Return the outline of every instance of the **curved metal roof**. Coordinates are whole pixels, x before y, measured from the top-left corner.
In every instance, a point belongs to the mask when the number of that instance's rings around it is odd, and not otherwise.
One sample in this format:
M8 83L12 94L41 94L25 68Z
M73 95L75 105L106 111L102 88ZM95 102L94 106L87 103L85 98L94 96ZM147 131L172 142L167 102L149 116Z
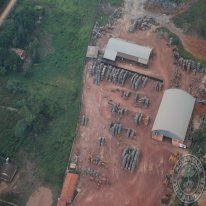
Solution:
M167 136L171 137L171 136L175 138L180 140L184 140L186 135L188 126L190 121L194 106L195 102L195 98L188 93L180 89L167 89L169 90L165 90L156 118L153 126L152 131L159 131L163 133L164 134L168 133L169 135Z
M134 43L129 42L118 38L110 38L106 47L104 55L104 58L114 61L118 55L118 53L128 54L127 55L143 59L148 63L150 55L152 51L152 48L141 46Z

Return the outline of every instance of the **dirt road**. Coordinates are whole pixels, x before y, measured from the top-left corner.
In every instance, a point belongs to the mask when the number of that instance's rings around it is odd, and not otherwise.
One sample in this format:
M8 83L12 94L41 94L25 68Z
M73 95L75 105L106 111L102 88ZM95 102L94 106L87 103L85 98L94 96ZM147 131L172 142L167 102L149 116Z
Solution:
M0 26L1 26L5 19L9 14L11 10L14 6L16 4L17 0L10 0L10 1L7 6L4 10L0 16Z

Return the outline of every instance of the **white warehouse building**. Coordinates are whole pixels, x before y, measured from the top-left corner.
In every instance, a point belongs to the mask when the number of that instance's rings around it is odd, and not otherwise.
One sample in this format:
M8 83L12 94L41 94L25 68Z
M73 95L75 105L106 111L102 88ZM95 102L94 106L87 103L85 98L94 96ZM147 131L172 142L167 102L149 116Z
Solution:
M162 142L165 137L172 139L172 144L179 147L181 143L182 144L183 144L185 139L190 121L192 114L195 102L195 98L188 93L183 90L179 89L167 89L169 90L165 90L155 121L153 125L152 132L152 138Z
M146 65L148 65L149 59L152 52L152 48L141 46L134 43L130 42L117 38L110 38L106 47L105 52L103 58L111 61L115 61L117 57L120 57L125 59L130 60Z

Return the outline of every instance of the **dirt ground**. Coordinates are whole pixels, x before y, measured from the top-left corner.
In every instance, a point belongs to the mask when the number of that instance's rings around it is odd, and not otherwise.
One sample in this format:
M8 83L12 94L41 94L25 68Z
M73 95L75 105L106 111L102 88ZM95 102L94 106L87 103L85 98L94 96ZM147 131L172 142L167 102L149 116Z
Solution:
M159 206L161 197L165 194L165 188L162 182L166 173L171 169L168 160L170 154L180 149L172 147L170 142L165 142L159 143L151 139L151 129L164 92L156 92L154 89L155 82L151 79L147 87L138 91L142 95L148 96L152 102L148 109L142 109L134 106L133 101L135 93L129 86L129 82L123 87L106 82L102 82L100 86L95 86L88 70L90 63L88 63L85 69L85 79L83 92L82 109L82 114L86 114L89 119L89 123L88 127L79 127L78 136L75 143L74 150L74 154L79 154L80 168L91 168L99 171L112 182L112 186L103 186L98 190L95 183L89 180L89 177L81 176L78 187L81 190L73 204L75 206L86 205L106 205L115 206L120 205L139 206L148 205ZM130 34L126 31L129 23L126 17L118 22L114 30L107 34L99 40L98 45L102 48L105 46L110 36L120 37L136 43L154 48L155 54L150 61L149 70L135 64L129 64L125 62L117 62L118 65L125 68L135 70L140 73L146 73L149 75L157 77L164 81L164 89L169 88L171 76L175 69L174 60L172 56L172 49L168 46L166 41L162 39L152 30ZM131 140L127 139L125 134L115 138L111 137L108 131L109 123L118 121L118 118L111 115L110 109L108 103L110 99L129 109L129 115L120 120L124 128L132 128L136 130L137 136L135 140ZM122 153L123 148L128 145L141 148L142 153L140 162L137 170L133 175L129 172L121 170ZM149 126L141 126L137 127L133 122L134 114L140 111L151 117L151 122ZM99 154L104 161L108 162L108 167L95 166L88 162L88 156L90 153L94 155ZM129 100L122 99L120 95L120 90L127 90L131 91L132 95ZM106 147L99 147L98 140L99 135L106 138ZM182 81L182 87L188 89L188 81Z
M50 189L43 187L41 187L33 193L30 197L26 205L27 206L51 206L52 204L52 193Z
M206 60L206 40L201 39L189 36L183 36L182 38L183 44L186 50L188 51L194 56L200 59L201 60Z
M98 190L95 182L91 181L89 177L81 175L78 186L79 192L73 203L74 206L83 206L104 205L115 206L119 205L140 206L159 206L161 197L165 194L166 189L163 184L163 180L167 172L172 169L168 162L169 156L175 152L186 153L186 151L172 146L170 141L156 142L151 139L151 129L157 113L161 100L164 91L158 92L154 90L155 81L151 80L146 87L138 90L139 94L150 98L151 104L148 109L144 109L134 106L134 96L136 92L130 89L128 81L124 87L111 84L105 81L99 86L93 84L93 79L89 73L89 69L92 63L88 62L85 67L84 82L82 101L82 114L86 114L89 119L88 127L79 127L73 150L73 155L79 155L79 167L83 169L88 168L94 169L101 172L102 176L108 178L112 183L110 186L104 185ZM126 0L124 10L125 16L117 22L114 29L107 32L97 43L100 49L104 49L109 38L112 37L117 37L131 41L141 45L150 47L154 49L154 54L151 59L149 64L149 68L144 68L134 63L123 62L118 61L115 65L137 72L162 79L164 83L164 90L171 87L171 82L174 72L177 68L172 53L172 48L170 48L165 40L159 37L154 28L148 31L139 31L131 34L127 32L131 17L138 14L140 15L144 13L143 5L144 1ZM129 145L141 148L141 158L136 172L132 174L121 169L122 156L121 155L124 147ZM136 138L133 140L127 139L125 132L117 137L111 137L108 130L110 122L118 122L122 123L124 128L132 128L136 130ZM201 78L199 74L189 74L179 70L183 77L180 81L180 88L188 91L192 83L193 88L190 92L196 95L195 87L197 87ZM120 119L112 115L108 103L109 99L119 104L123 107L128 107L129 114ZM151 123L147 126L135 126L133 120L135 113L140 111L151 117ZM101 159L107 162L107 166L103 167L94 165L88 162L88 157L90 154L95 155L100 155ZM131 91L132 96L127 100L122 99L121 90ZM98 143L98 139L101 135L106 138L106 146L100 147Z
M9 4L7 6L4 10L0 15L0 27L7 16L8 16L11 10L14 6L16 4L16 0L10 0Z

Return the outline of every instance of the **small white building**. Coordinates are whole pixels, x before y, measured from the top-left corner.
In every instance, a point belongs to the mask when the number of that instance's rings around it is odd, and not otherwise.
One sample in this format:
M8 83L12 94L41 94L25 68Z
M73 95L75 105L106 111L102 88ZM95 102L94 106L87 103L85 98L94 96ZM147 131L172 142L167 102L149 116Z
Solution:
M119 57L130 60L146 65L148 65L149 59L152 52L152 48L141 46L134 43L130 42L117 38L110 38L106 47L105 52L103 58L108 60L115 61L117 57Z
M88 46L87 52L86 55L87 58L97 58L99 50L99 47L95 46Z

